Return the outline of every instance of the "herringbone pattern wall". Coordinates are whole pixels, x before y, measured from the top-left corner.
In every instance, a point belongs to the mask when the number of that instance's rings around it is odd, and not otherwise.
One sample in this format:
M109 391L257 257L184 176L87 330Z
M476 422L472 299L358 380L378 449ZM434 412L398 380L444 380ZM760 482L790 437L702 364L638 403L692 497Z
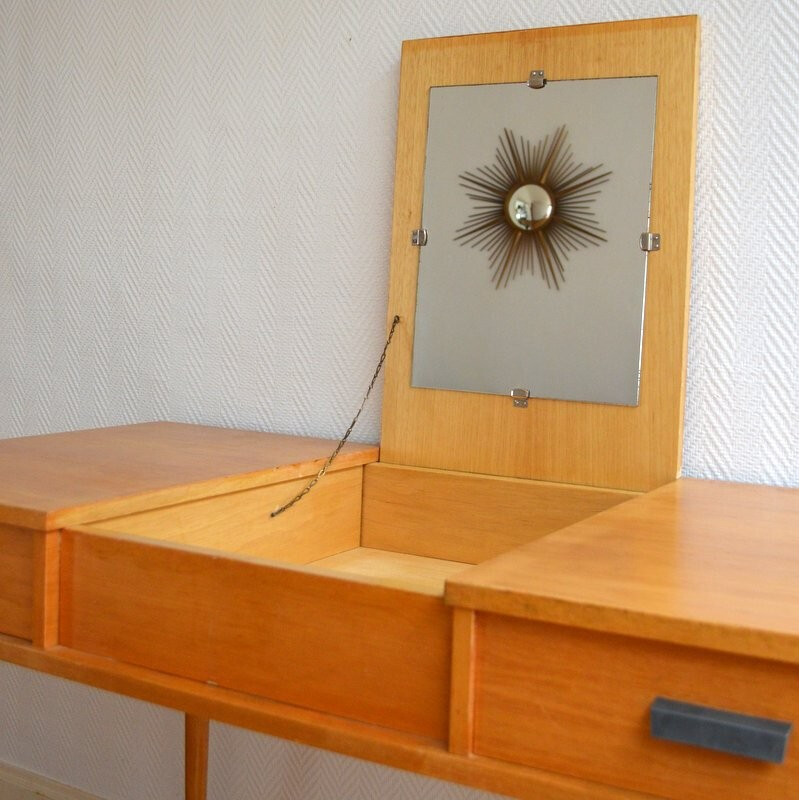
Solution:
M703 21L696 212L684 469L689 475L784 484L797 480L797 7L793 0L693 0L549 0L517 4L485 0L339 0L0 0L0 437L162 418L333 436L345 429L369 379L383 338L400 41L407 38L695 12ZM180 720L176 714L4 666L0 670L0 758L113 798L160 800L180 796ZM215 728L210 798L478 798L486 795L221 727ZM379 430L379 395L362 418L357 438L376 441Z

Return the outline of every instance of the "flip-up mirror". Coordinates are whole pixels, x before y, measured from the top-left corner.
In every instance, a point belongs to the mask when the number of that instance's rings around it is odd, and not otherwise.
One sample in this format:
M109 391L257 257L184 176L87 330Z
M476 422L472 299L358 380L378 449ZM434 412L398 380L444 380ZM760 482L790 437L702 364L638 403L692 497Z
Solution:
M430 91L422 218L428 243L420 249L411 386L505 395L516 389L528 390L532 397L638 406L647 260L640 244L641 233L648 232L656 102L658 78L646 77L548 81L538 90L521 83L431 87Z

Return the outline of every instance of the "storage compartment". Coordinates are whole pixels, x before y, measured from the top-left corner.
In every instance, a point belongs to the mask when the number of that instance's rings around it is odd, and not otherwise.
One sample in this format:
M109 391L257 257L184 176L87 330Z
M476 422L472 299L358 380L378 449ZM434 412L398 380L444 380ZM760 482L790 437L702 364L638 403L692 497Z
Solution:
M65 532L62 537L60 643L68 647L440 741L447 739L451 664L452 610L443 603L445 580L502 548L512 548L573 520L625 501L632 493L371 464L330 473L298 504L273 519L270 512L296 495L307 481L290 481L101 521Z
M31 640L33 635L34 552L35 531L0 523L0 633Z
M482 755L680 800L705 800L714 797L742 800L797 797L797 666L702 649L479 613L476 622L475 754ZM794 723L785 762L779 765L651 738L649 708L657 696L744 714Z
M315 569L359 576L372 582L442 596L446 579L457 572L637 496L637 493L373 463L328 473L301 502L274 518L269 513L294 497L308 482L307 477L94 522L82 529L103 535L130 534L150 539L291 564L308 565Z

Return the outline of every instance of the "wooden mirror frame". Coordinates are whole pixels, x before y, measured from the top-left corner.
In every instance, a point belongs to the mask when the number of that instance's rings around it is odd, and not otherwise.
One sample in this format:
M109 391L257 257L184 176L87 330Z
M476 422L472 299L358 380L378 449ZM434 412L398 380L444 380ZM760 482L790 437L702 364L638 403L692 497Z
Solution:
M409 41L404 43L401 70L388 319L399 313L403 321L387 360L382 423L381 461L392 463L642 491L653 489L679 476L681 464L694 180L699 41L699 18L687 16ZM421 221L429 88L439 86L527 81L533 69L543 69L549 80L656 75L658 80L650 231L661 234L661 251L650 253L646 291L640 402L638 408L531 398L527 409L516 408L508 397L410 387L419 248L411 245L411 232Z

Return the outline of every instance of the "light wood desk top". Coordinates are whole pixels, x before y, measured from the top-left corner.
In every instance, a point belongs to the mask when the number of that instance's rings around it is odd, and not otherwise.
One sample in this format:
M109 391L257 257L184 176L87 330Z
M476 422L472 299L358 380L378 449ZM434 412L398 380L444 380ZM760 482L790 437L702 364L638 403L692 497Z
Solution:
M463 572L447 581L447 602L486 611L697 646L796 663L798 658L798 495L796 490L688 479L684 478Z
M225 493L316 474L337 443L329 440L166 422L154 422L134 425L0 440L0 522L40 529L51 529ZM347 444L330 469L336 470L377 460L378 447L370 445Z

